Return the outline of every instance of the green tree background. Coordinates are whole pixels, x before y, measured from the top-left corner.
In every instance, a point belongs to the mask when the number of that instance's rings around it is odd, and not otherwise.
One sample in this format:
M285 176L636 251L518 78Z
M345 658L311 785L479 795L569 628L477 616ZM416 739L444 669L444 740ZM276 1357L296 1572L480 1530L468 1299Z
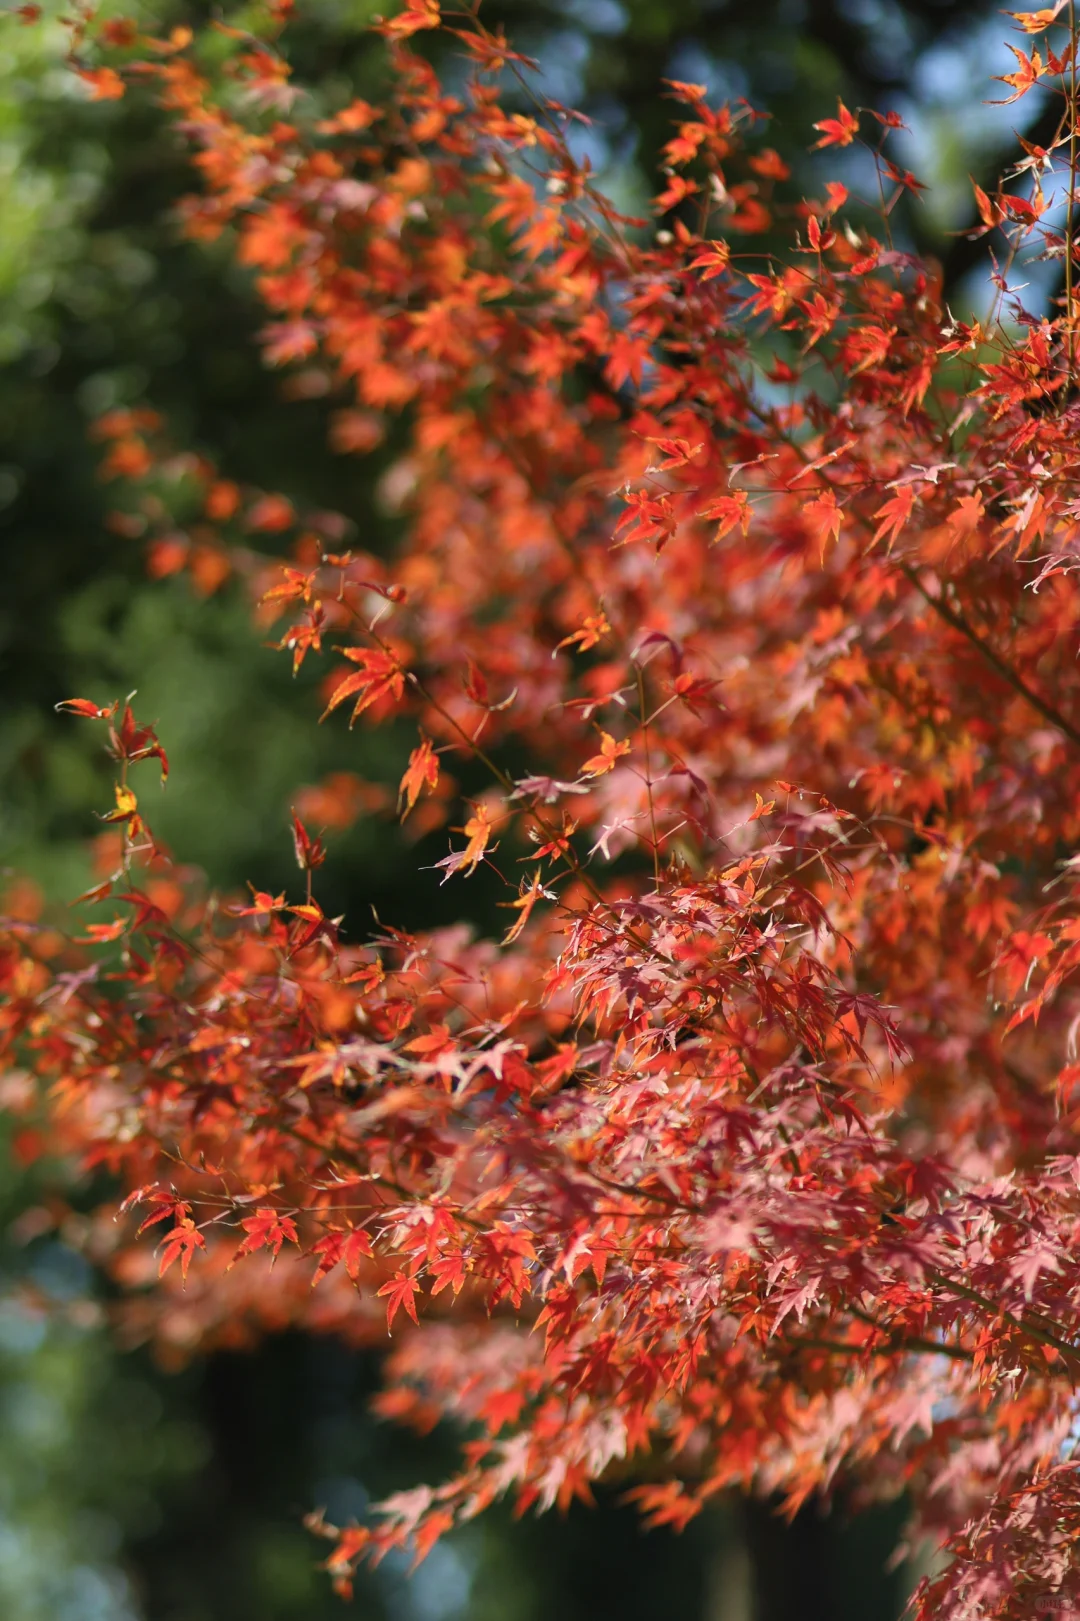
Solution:
M61 31L0 20L0 644L0 867L32 876L55 902L85 888L94 812L108 797L109 769L88 729L56 717L53 704L76 693L106 701L138 688L141 714L156 719L174 766L154 827L217 885L280 887L291 881L287 812L298 786L342 768L392 783L403 766L404 738L313 726L315 677L292 682L285 659L261 644L236 589L200 599L185 580L148 581L139 544L112 534L88 422L109 407L151 404L179 443L207 450L228 476L347 514L369 549L392 546L394 521L379 499L380 460L336 456L328 447L329 399L282 403L282 379L261 368L254 339L262 320L247 277L229 264L228 247L183 242L170 211L191 181L180 150L153 109L136 101L92 105L61 62ZM50 1166L6 1154L0 1201L0 1611L7 1621L310 1621L349 1613L384 1621L637 1621L664 1615L695 1621L884 1621L900 1612L907 1577L883 1570L901 1510L854 1522L809 1510L786 1530L763 1509L721 1508L682 1536L643 1532L613 1491L592 1511L519 1523L500 1513L436 1552L411 1582L391 1564L361 1581L351 1607L333 1598L300 1516L318 1503L345 1519L382 1491L436 1474L450 1456L451 1436L420 1442L373 1420L366 1403L378 1377L372 1359L296 1335L167 1375L145 1351L122 1352L110 1341L100 1283L46 1219ZM540 62L547 92L592 114L591 154L609 191L639 208L670 119L663 78L692 79L771 108L774 144L804 164L814 122L840 93L850 105L897 106L911 124L910 165L935 186L930 202L897 222L902 236L940 258L957 312L983 297L985 267L962 229L970 223L969 173L988 181L1010 139L1010 118L980 100L1001 59L1002 19L981 0L720 0L495 0L484 11ZM371 908L405 926L448 916L424 847L405 846L388 819L370 815L333 841L325 888L361 933ZM364 29L377 0L307 0L294 52L300 77L332 100L379 93L379 52Z

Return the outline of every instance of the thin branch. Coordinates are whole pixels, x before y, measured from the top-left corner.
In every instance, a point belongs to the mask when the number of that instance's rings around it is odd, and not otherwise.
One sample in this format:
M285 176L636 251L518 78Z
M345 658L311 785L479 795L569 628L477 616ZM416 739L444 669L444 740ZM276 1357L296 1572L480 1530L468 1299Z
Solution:
M1018 1317L1007 1308L971 1287L933 1269L927 1269L927 1276L936 1284L949 1289L978 1305L991 1316L1000 1318L1023 1334L1058 1351L1075 1365L1080 1366L1080 1349L1060 1334L1043 1328L1031 1320Z
M643 670L640 663L636 663L636 673L640 715L645 763L645 778L651 831L654 878L657 888L660 888L660 857L654 801L646 697Z
M1072 723L1027 683L1007 661L983 638L962 613L950 606L941 594L929 591L921 582L915 570L909 564L899 564L900 570L932 609L947 623L971 643L993 667L1002 678L1039 713L1075 745L1080 748L1080 729Z

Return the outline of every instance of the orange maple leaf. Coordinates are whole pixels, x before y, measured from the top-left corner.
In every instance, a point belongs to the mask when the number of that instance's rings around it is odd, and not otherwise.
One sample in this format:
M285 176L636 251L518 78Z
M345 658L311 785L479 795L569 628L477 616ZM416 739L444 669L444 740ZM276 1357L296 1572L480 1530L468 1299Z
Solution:
M565 647L577 645L580 651L586 651L597 645L602 637L610 633L612 627L601 610L598 614L586 616L581 628L564 638L556 645L555 653Z
M1005 11L1005 15L1012 17L1017 23L1020 29L1026 33L1033 35L1045 30L1053 24L1067 3L1067 0L1058 0L1052 8L1045 8L1028 12Z
M713 539L715 544L737 526L741 527L744 537L748 532L751 515L747 492L740 490L731 495L721 496L701 512L701 518L708 520L718 520L718 527Z
M827 489L808 503L803 509L803 515L810 525L814 534L820 542L823 556L826 543L831 538L838 541L843 519L843 515L832 489Z
M398 809L403 819L411 812L424 788L435 790L439 779L439 763L431 741L422 735L420 744L411 752L407 768L401 780L398 799Z
M588 759L582 768L583 775L596 776L604 774L612 769L620 757L627 755L630 751L630 741L616 742L612 735L601 729L601 751Z
M519 897L510 903L499 903L519 910L520 915L504 937L503 944L509 944L518 938L524 929L535 906L542 899L556 900L554 893L544 888L541 882L539 867L535 872L531 883L526 887L525 879L521 882Z
M414 1323L418 1325L418 1319L415 1301L420 1286L415 1278L399 1272L377 1291L378 1297L387 1296L387 1321L388 1331L392 1328L393 1322L399 1308L403 1307Z
M914 505L915 491L911 484L900 488L895 495L885 502L875 515L878 525L873 538L875 544L883 538L887 538L889 551L910 517Z
M247 1235L236 1250L230 1267L243 1256L263 1247L269 1247L272 1252L272 1259L276 1259L285 1240L298 1245L299 1239L295 1222L272 1207L260 1207L253 1215L242 1220L240 1224Z
M466 1280L468 1268L464 1257L460 1252L437 1257L430 1265L430 1271L435 1280L431 1289L431 1295L436 1295L449 1286L455 1296L459 1294Z
M399 701L404 691L404 671L396 658L380 649L354 648L342 649L344 657L361 667L355 673L345 676L335 688L321 718L325 717L347 699L356 694L357 698L350 721L350 728L363 712L380 698L389 697Z
M984 505L981 493L976 491L973 495L962 497L955 508L946 519L946 527L952 540L956 542L977 531L984 516Z
M1030 58L1020 49L1008 43L1008 48L1017 59L1018 68L1014 74L994 76L997 81L1012 87L1014 93L1003 100L990 103L994 105L1009 105L1019 99L1029 91L1046 72L1046 67L1036 49Z
M205 1249L205 1239L191 1218L185 1218L174 1227L162 1240L162 1253L159 1268L159 1277L163 1276L177 1258L180 1259L182 1279L186 1282L190 1262L195 1249Z
M701 269L704 273L701 279L707 281L720 275L728 269L730 262L730 247L726 242L713 240L708 243L708 251L702 253L689 264L689 269Z
M121 99L125 94L124 82L118 73L109 66L95 69L83 68L77 70L79 77L90 86L95 100Z
M347 1231L335 1230L325 1235L314 1244L311 1253L319 1259L312 1281L312 1288L335 1267L343 1261L348 1276L355 1282L358 1278L361 1259L372 1257L373 1251L368 1234L362 1229L352 1229Z
M492 829L488 807L481 803L474 806L474 814L469 818L461 829L468 841L463 857L463 865L466 873L472 872L482 858L487 847Z
M853 142L858 132L859 124L858 116L850 112L842 101L837 99L837 119L828 119L815 123L813 127L823 132L821 139L814 144L814 150L833 145L847 146Z

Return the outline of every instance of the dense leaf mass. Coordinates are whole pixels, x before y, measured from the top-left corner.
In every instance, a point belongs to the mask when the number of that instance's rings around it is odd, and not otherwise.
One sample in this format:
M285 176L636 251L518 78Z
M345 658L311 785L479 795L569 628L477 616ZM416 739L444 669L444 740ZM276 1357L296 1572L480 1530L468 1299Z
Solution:
M320 883L324 834L380 802L378 788L343 775L293 818L301 891L221 900L156 843L145 813L148 771L168 769L156 732L125 705L73 699L79 719L103 726L119 771L87 933L77 942L14 906L4 934L4 1035L27 1084L6 1087L10 1106L44 1114L44 1142L123 1186L90 1229L89 1249L126 1290L120 1321L176 1358L293 1324L367 1343L392 1334L382 1411L422 1427L451 1414L466 1432L459 1474L389 1499L364 1526L329 1527L329 1568L344 1590L356 1560L431 1543L505 1493L523 1507L565 1504L602 1477L626 1479L649 1521L683 1526L717 1492L780 1493L791 1509L841 1483L858 1497L910 1494L913 1537L944 1539L950 1556L916 1598L919 1617L1019 1616L1080 1600L1078 1419L1080 1187L1080 854L1080 527L1074 230L1075 40L1055 10L1025 16L1010 100L1041 83L1063 101L1058 135L977 208L995 249L993 317L963 324L941 304L939 273L891 240L892 205L919 184L890 154L896 119L839 108L816 125L819 149L858 147L876 192L861 200L850 168L803 200L757 113L672 82L673 129L652 222L624 218L593 185L571 114L536 91L528 62L472 12L441 18L436 0L414 0L386 22L386 96L327 110L291 81L285 4L259 25L150 39L121 19L79 21L71 59L96 96L154 94L189 147L200 180L183 225L198 240L227 235L266 303L265 354L298 396L334 392L336 448L362 456L392 446L380 489L402 523L393 557L369 555L345 518L233 483L146 412L113 412L99 423L107 475L123 481L115 527L146 540L153 574L187 571L202 592L238 575L294 665L324 655L326 724L408 722L416 736L398 796L406 826L450 831L439 878L505 886L506 934L347 935ZM1011 282L1036 252L1065 269L1060 313L1027 312ZM470 64L443 85L423 47L448 28ZM257 550L267 536L292 548L285 568Z

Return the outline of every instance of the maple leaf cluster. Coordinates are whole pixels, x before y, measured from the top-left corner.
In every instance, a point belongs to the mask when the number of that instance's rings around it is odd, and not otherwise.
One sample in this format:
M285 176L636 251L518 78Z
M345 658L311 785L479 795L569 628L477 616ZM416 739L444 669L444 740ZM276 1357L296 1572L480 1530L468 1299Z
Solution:
M201 182L183 217L199 240L230 232L267 308L266 361L341 400L333 432L342 454L397 447L381 486L403 517L401 546L388 558L354 545L345 519L235 484L203 456L176 453L151 412L113 412L99 423L107 474L128 491L114 527L145 537L154 574L187 570L203 592L238 574L296 666L327 654L326 723L410 723L416 740L398 792L404 824L450 830L442 880L464 882L484 866L505 884L510 921L498 943L459 928L354 942L320 887L321 834L293 816L303 893L219 902L154 842L131 769L163 754L154 729L125 709L74 699L122 767L109 822L116 862L90 897L113 913L77 943L20 914L5 923L3 1029L10 1058L32 1072L50 1145L112 1175L123 1194L91 1224L89 1251L126 1289L121 1325L177 1358L294 1324L368 1344L393 1333L381 1410L420 1427L453 1415L467 1432L456 1476L386 1500L363 1526L315 1525L342 1591L358 1558L414 1553L503 1495L543 1509L650 1466L633 1493L649 1522L683 1525L719 1492L779 1493L790 1511L842 1484L856 1499L909 1494L911 1535L944 1543L948 1562L915 1598L918 1617L1029 1616L1035 1601L1080 1604L1080 1279L1080 668L1080 479L1073 210L1050 214L1049 175L1072 196L1075 42L1052 10L1019 19L1043 44L1006 80L1017 96L1039 82L1065 97L1060 137L975 206L995 244L993 317L961 324L944 308L937 271L892 243L890 213L919 183L889 156L896 117L837 108L816 147L863 147L880 182L871 202L834 180L807 201L747 107L713 107L699 85L671 83L676 120L652 223L622 218L572 153L573 114L534 92L528 63L475 15L443 24L436 0L417 0L386 22L386 97L325 112L291 78L285 5L257 37L227 26L211 73L186 29L160 41L80 13L74 61L98 97L148 85L188 144ZM1060 314L1028 313L1009 278L1035 253L1064 268ZM469 56L470 77L450 93L414 39L446 26ZM179 530L160 491L181 472L199 512ZM286 567L257 552L260 534L292 548ZM463 799L455 770L488 787Z

